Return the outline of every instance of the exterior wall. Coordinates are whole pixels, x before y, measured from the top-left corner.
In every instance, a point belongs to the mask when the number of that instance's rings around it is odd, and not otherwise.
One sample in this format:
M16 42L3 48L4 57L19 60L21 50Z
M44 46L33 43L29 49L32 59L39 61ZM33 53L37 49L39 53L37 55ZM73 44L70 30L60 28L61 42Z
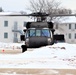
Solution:
M65 23L61 24L58 24L58 29L56 29L56 28L56 24L55 23L54 28L57 30L55 32L55 34L64 34L66 42L69 43L76 43L76 39L75 36L76 32L75 25L76 23ZM71 24L71 29L69 29L69 24ZM71 38L69 38L69 34L71 34Z
M11 16L13 17L9 16L3 16L1 17L0 15L0 42L13 42L14 38L14 31L13 33L12 31L14 28L14 22L17 22L18 24L18 28L16 29L20 30L23 30L24 26L24 22L27 22L27 18L24 16L25 17L21 16ZM4 21L8 21L8 27L4 27ZM4 38L4 32L7 32L8 34L8 38ZM15 33L17 33L17 36L19 42L20 40L20 33L16 32Z

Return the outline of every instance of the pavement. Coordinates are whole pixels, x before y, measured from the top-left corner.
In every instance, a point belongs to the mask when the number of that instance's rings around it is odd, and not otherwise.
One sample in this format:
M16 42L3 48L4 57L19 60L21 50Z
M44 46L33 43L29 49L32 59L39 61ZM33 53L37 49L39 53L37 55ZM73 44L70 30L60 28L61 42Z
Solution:
M11 69L7 68L3 69L5 68L1 68L0 71L0 75L76 75L76 70L74 69L21 69L17 68L13 69L15 68L9 68Z

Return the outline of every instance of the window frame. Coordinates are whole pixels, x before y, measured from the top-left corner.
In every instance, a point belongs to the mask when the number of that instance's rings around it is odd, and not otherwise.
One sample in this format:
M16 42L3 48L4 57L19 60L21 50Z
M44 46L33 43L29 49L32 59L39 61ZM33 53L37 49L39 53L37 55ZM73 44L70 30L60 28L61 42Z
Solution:
M8 21L4 21L4 27L8 27Z
M73 38L71 37L71 33L69 33L69 39Z
M69 29L71 29L71 24L69 24Z
M7 39L8 37L8 33L6 32L4 32L4 38Z
M76 38L76 32L75 34L75 40Z
M76 28L76 23L75 25L75 30Z

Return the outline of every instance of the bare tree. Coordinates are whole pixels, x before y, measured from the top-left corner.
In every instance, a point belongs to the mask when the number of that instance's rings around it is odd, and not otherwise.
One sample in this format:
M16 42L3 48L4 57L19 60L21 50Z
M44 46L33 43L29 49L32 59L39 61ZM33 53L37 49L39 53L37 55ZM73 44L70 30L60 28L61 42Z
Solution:
M61 6L61 2L59 2L55 0L30 0L29 4L30 2L28 10L30 10L32 12L43 12L49 14L71 14L73 12L69 9L61 8L60 4ZM50 17L50 21L51 20L54 18L55 19L57 17ZM60 18L61 18L61 17L60 16Z
M29 7L28 9L33 12L45 12L49 14L71 14L73 12L69 9L61 8L60 6L61 4L62 3L55 0L30 0L29 4L30 2Z
M30 5L29 10L31 10L33 12L43 12L50 13L55 11L52 9L58 9L60 4L61 3L54 1L56 0L30 0Z
M0 12L3 12L3 10L1 6L0 8Z
M58 13L60 11L61 7L60 8L61 3L56 1L57 0L30 0L30 7L28 9L33 12L42 12L51 13L49 14L54 13ZM67 10L67 9L66 8L66 10Z

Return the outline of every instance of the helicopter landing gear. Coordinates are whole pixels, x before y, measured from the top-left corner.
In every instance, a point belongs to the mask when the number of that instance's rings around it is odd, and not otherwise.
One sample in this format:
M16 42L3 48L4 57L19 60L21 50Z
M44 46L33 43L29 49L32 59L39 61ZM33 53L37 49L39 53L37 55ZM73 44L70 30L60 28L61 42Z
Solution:
M52 45L54 44L54 41L53 41L49 44Z
M26 45L22 45L21 47L22 49L22 53L26 51L27 51L27 46Z

